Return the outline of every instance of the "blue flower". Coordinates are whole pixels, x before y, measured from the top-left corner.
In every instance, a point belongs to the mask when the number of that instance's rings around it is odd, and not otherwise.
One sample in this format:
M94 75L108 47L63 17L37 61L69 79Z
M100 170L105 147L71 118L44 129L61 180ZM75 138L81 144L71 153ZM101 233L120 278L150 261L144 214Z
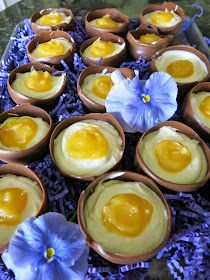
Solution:
M2 258L8 268L13 270L16 280L67 280L78 280L83 279L87 271L88 262L87 261L89 251L78 225L67 221L63 215L51 212L43 215L37 218L29 218L19 225L9 244L8 250L3 253Z
M152 74L148 80L141 80L136 76L131 80L124 78L118 69L112 73L111 77L114 83L114 85L110 91L106 99L105 106L107 112L115 116L126 132L139 132L143 133L153 126L159 123L167 120L173 116L177 108L177 104L176 99L178 91L177 85L174 79L169 74L162 72L156 72Z

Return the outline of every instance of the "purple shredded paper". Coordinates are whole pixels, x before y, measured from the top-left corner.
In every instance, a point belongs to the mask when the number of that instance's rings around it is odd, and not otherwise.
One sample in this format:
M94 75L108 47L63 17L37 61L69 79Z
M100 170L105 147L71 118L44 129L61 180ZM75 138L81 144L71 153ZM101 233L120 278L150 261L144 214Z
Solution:
M112 280L119 279L155 279L210 279L210 243L209 239L210 233L210 203L202 197L203 191L207 193L207 185L203 187L201 192L190 194L181 193L177 194L164 194L171 208L172 216L172 233L167 243L152 260L130 265L116 265L107 261L91 250L89 258L89 268L85 279L103 279ZM59 212L65 215L67 219L71 219L76 210L78 199L81 191L87 187L88 183L81 182L63 177L53 163L49 155L47 155L42 159L27 165L39 175L45 186L47 191L48 199L47 211L54 211ZM26 52L26 45L35 35L32 31L28 20L24 20L24 27L19 27L15 37L11 39L12 43L9 50L9 54L7 59L3 61L0 73L0 112L6 111L15 105L9 96L6 83L8 75L12 69L29 62ZM63 71L66 72L68 82L66 90L60 97L55 107L49 112L55 124L71 116L82 115L86 113L85 109L77 94L76 83L80 72L86 68L79 55L75 53L74 58L74 66L71 71L63 61ZM137 142L139 138L140 134L127 134L125 152L120 169L135 171L133 161ZM140 56L139 60L123 62L120 66L138 70L140 78L147 78L149 75L149 69L150 61ZM84 19L82 22L76 21L74 31L69 32L75 41L78 48L87 37L84 27ZM0 279L5 280L14 280L13 272L7 269L0 257ZM129 29L137 28L140 22L136 19L131 19ZM182 121L179 107L172 119ZM184 22L183 31L190 27L190 20ZM204 11L197 6L201 12L200 17ZM210 38L204 38L209 44Z

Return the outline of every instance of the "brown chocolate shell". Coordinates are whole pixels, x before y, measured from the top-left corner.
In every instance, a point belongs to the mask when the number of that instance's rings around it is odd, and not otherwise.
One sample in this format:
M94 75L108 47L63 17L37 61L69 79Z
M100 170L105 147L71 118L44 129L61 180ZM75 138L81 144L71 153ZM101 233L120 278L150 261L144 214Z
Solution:
M98 36L99 36L104 33L113 33L122 36L127 33L129 23L129 19L128 16L122 13L118 10L114 8L106 8L104 9L100 9L93 11L87 13L85 19L85 27L86 31L89 36L89 37ZM90 22L91 21L95 19L103 17L103 16L107 14L109 14L111 19L122 24L120 27L112 29L99 28L92 25Z
M105 69L107 69L107 72L105 73L111 73L116 70L119 70L122 74L125 77L131 79L134 77L134 73L133 70L125 68L115 68L111 67L95 66L89 66L81 72L77 82L77 88L78 94L83 103L87 108L90 112L104 112L106 111L105 106L102 105L97 103L91 99L86 95L83 93L81 87L83 83L85 78L89 75L99 73L103 73L101 72Z
M53 96L49 98L43 99L29 97L22 94L21 93L14 90L11 85L16 78L16 73L21 73L30 72L32 67L36 70L45 71L49 72L51 74L55 72L55 68L51 67L48 65L41 63L29 63L16 68L11 72L8 78L7 83L7 87L10 95L14 102L17 104L29 103L36 106L41 107L48 109L56 104L57 100L64 90L66 85L66 76L65 78L62 86L58 92ZM54 75L57 76L61 76L61 72Z
M42 203L40 208L36 214L36 218L37 217L42 214L45 210L47 202L47 196L45 188L43 184L37 175L30 169L25 166L20 164L11 163L9 164L1 165L0 168L0 177L7 174L12 174L20 176L26 177L34 181L38 184L41 189L43 193L43 198ZM1 254L8 245L8 243L4 244L0 244L0 252Z
M183 21L185 17L185 13L184 13L183 9L176 4L172 2L165 2L162 4L152 4L145 7L140 13L140 21L148 26L152 26L156 28L157 28L158 31L163 34L177 34L179 31L181 27ZM169 11L173 11L181 17L181 21L176 24L176 25L169 27L158 27L148 22L144 17L147 14L151 12L158 11L163 11L167 9Z
M131 56L135 59L137 59L141 56L152 59L150 58L157 52L168 46L171 42L174 36L170 34L171 35L160 35L156 29L152 27L151 28L143 24L141 24L138 29L129 31L127 34L126 38L128 43L128 49ZM151 34L153 33L161 37L163 37L162 38L153 44L149 44L141 43L137 40L139 39L141 35L144 35L148 33Z
M30 41L27 46L27 54L30 61L30 62L34 63L43 62L41 63L46 63L51 65L55 65L60 64L60 63L63 59L67 64L71 66L73 62L74 53L76 52L76 46L73 39L68 33L64 31L58 30L59 31L47 32L43 33L37 36ZM51 40L51 39L55 39L57 38L63 38L68 40L72 45L72 49L69 49L64 55L56 56L52 57L36 58L31 55L32 51L36 48L38 44L47 42Z
M124 39L120 37L117 35L110 33L105 33L101 35L93 37L83 42L80 48L80 55L82 58L83 62L87 65L94 66L98 66L100 63L100 66L108 66L117 67L124 61L126 54L126 47ZM99 38L105 41L110 41L117 44L124 45L124 48L118 53L112 56L103 58L95 59L92 58L84 55L83 53L86 48Z
M165 52L173 50L181 50L193 53L194 54L202 60L205 64L208 70L208 73L206 77L200 81L197 81L189 83L177 83L179 90L181 93L185 93L191 89L191 88L197 84L208 80L210 76L210 65L208 60L206 56L202 53L196 49L190 46L184 45L177 45L175 46L171 46L164 49L156 53L152 58L152 62L150 66L151 71L154 72L158 71L156 66L155 63L156 58L160 56Z
M188 125L194 129L199 135L207 141L209 141L210 137L210 128L205 125L200 119L194 111L192 107L192 93L196 93L199 94L199 92L205 91L210 92L210 82L204 82L198 84L189 91L184 100L182 107L182 114L187 124Z
M31 25L32 29L36 34L40 34L46 32L50 32L58 30L61 30L68 31L73 29L74 22L74 18L73 14L71 10L66 8L50 8L46 9L43 9L40 11L34 13L31 18ZM54 26L45 26L37 24L36 23L37 20L44 15L51 13L53 12L63 13L67 16L71 16L71 19L69 23L62 23L58 25Z
M179 192L189 192L194 191L203 186L210 178L210 152L208 147L206 144L199 136L196 132L186 125L182 123L174 121L166 121L155 126L150 129L145 133L142 135L137 144L136 148L135 161L140 172L142 173L142 172L146 174L150 177L157 183L162 186L168 189ZM194 139L198 141L205 154L208 166L208 170L206 175L204 179L202 181L195 183L187 184L183 184L173 183L164 179L161 178L151 171L147 165L144 162L139 152L139 144L145 136L153 132L164 126L170 126L176 129L177 131L182 133L186 135L192 139Z
M106 171L110 171L116 169L120 163L124 152L125 146L125 136L122 128L116 119L111 115L107 113L99 114L101 113L92 113L82 116L74 116L66 119L59 123L55 128L51 136L50 143L50 151L51 157L54 163L64 176L65 176L83 181L92 181L98 176L79 176L67 174L64 172L58 167L54 158L54 141L59 134L60 133L66 128L71 125L79 121L92 119L98 121L98 120L106 122L112 125L118 132L122 140L122 155L120 159L111 169L110 169Z
M78 222L81 230L88 245L104 258L108 260L113 263L120 264L132 264L138 262L145 261L150 259L157 254L160 249L164 246L168 239L171 231L171 212L167 202L162 193L153 180L152 180L146 176L141 175L133 172L125 171L116 171L118 172L107 173L101 176L96 179L81 193L78 204L77 212ZM168 224L166 233L163 240L159 246L150 251L143 254L131 256L111 253L106 250L99 244L92 239L87 230L86 227L83 214L84 210L85 203L88 198L94 191L99 181L106 180L111 175L113 175L119 173L119 175L114 177L114 179L125 181L135 181L144 183L147 187L154 191L160 198L164 205L166 209L168 218Z
M3 162L12 163L20 163L25 164L36 160L41 158L48 150L48 145L53 128L53 124L52 120L50 116L47 112L40 108L26 103L27 104L18 105L1 114L0 117L0 123L2 123L7 119L11 117L18 116L22 116L39 117L41 118L49 124L49 126L48 130L46 134L38 143L31 147L27 149L18 151L12 151L0 149L0 158Z

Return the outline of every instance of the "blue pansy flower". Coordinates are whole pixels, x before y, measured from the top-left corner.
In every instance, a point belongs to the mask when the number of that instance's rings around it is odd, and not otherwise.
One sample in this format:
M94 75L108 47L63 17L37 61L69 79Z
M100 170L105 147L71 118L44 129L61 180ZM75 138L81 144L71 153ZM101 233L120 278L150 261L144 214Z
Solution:
M177 101L176 101L178 90L175 80L168 74L164 72L156 72L152 74L148 80L141 80L136 76L131 80L124 78L118 69L112 73L111 77L114 83L114 84L107 97L105 103L106 111L116 117L126 132L139 132L143 133L153 126L159 123L167 120L173 116L177 108Z
M2 256L3 260L8 268L13 270L16 280L62 280L66 279L71 280L78 280L83 279L87 271L88 264L87 260L89 251L78 225L67 221L63 215L57 213L49 212L37 218L31 217L20 224L13 236L9 244L8 250L5 251Z

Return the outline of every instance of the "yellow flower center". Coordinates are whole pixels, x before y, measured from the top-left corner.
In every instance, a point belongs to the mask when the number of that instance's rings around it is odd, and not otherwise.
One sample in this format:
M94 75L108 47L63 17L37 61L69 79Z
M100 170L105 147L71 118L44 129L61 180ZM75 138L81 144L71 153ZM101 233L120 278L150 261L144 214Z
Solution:
M141 43L147 44L151 44L155 42L156 42L161 39L161 37L153 33L149 34L148 32L147 34L143 35L140 36L139 41Z
M174 15L169 11L164 11L160 12L157 12L151 16L151 19L152 23L153 23L157 25L164 23L169 23L174 17Z
M188 166L191 161L191 153L187 147L180 143L176 141L172 140L164 140L160 142L159 142L155 148L155 155L157 159L160 166L165 170L169 172L174 172L174 173L182 171L182 170Z
M96 19L95 24L95 26L99 28L110 29L114 29L119 27L119 23L115 21L110 18L110 15L104 15L102 18Z
M134 237L140 234L145 228L149 222L151 218L153 211L153 207L151 203L145 199L134 194L118 194L120 195L113 196L109 202L105 205L102 211L102 220L104 225L109 232L115 233L121 236L130 237Z
M39 21L40 25L47 26L55 26L59 25L62 21L62 16L58 13L50 13L48 14L47 14L41 17Z
M95 80L92 87L92 90L95 95L103 99L107 99L106 98L110 90L114 84L109 76L101 76L96 79Z
M101 132L96 128L92 126L89 126L84 128L73 133L68 139L67 145L67 149L71 157L78 159L98 159L103 157L107 155L108 153L109 146L108 142Z
M48 259L46 260L51 260L54 256L55 255L55 251L54 248L50 247L50 249L49 247L45 253L45 257Z
M201 103L199 108L202 113L208 118L210 118L210 96L206 96L208 97L205 97Z
M150 102L151 99L149 95L142 94L142 99L144 103L146 103Z
M49 72L45 71L45 72L33 70L24 81L25 86L30 90L41 93L49 90L52 89L53 85L53 79Z
M93 43L90 47L90 52L93 57L97 58L104 57L114 52L115 50L115 46L111 41L107 41L100 40L93 42Z
M171 63L167 66L167 72L174 78L184 78L188 77L192 75L194 71L194 67L192 62L188 60L178 60Z

